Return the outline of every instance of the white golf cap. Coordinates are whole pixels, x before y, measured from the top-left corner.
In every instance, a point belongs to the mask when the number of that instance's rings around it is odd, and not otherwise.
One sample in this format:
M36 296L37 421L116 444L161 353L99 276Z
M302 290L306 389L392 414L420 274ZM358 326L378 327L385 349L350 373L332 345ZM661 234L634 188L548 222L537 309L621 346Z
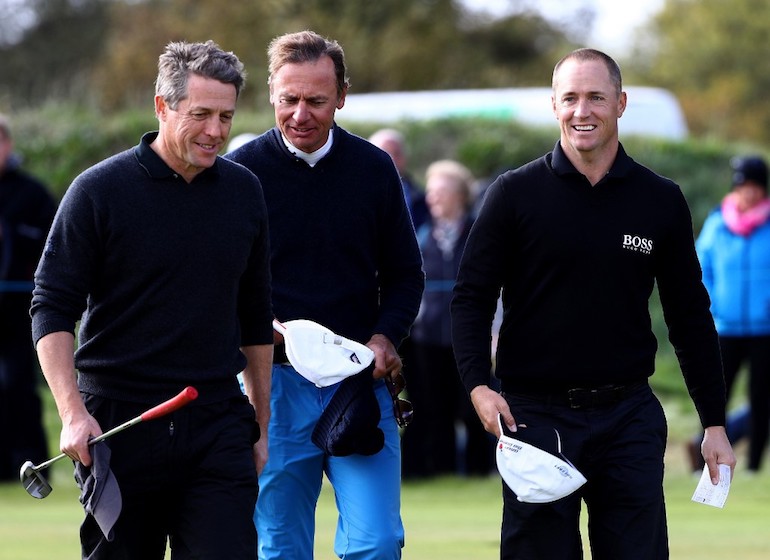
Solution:
M374 352L365 345L338 335L329 329L313 321L300 319L283 322L273 321L274 329L284 336L286 356L295 370L318 387L326 387L337 383L364 370L374 361Z
M502 423L501 415L497 415L501 432L496 451L496 463L501 476L510 489L514 492L520 502L533 503L549 503L568 496L588 481L561 453L561 441L558 431L554 428L521 428L516 432L510 432Z

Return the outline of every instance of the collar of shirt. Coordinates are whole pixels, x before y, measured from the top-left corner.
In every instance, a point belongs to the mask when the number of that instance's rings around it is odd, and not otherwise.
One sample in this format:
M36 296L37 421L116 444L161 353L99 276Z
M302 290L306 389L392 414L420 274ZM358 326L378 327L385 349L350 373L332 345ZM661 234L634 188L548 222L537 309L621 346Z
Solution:
M145 170L149 176L156 179L181 177L178 173L169 167L158 154L154 151L150 145L157 137L158 131L146 132L142 137L140 143L134 148L134 154L138 162ZM212 167L203 170L196 178L211 174L218 175L219 156Z
M330 129L326 143L319 149L311 153L304 152L296 147L282 134L281 135L283 141L289 151L298 158L306 162L310 166L312 167L330 151L333 144L333 129Z
M582 176L570 161L564 152L559 141L557 141L552 152L550 165L554 172L560 176L571 174L577 174ZM607 177L614 178L623 177L627 175L631 169L634 161L626 153L621 143L619 143L615 160L607 174Z

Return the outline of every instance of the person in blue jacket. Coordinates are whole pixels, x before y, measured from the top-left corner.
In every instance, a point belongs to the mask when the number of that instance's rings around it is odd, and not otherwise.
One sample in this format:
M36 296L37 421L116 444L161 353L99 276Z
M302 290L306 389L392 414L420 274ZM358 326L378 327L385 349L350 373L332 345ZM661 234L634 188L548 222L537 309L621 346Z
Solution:
M747 468L752 472L760 469L763 453L768 441L768 428L770 421L770 199L767 195L768 166L760 156L735 157L731 162L732 172L732 188L719 207L707 217L696 243L696 249L702 266L704 283L711 299L711 310L718 334L723 359L725 380L728 399L741 365L749 365L749 403L748 426L749 444ZM741 436L740 431L728 429L728 435L735 441Z

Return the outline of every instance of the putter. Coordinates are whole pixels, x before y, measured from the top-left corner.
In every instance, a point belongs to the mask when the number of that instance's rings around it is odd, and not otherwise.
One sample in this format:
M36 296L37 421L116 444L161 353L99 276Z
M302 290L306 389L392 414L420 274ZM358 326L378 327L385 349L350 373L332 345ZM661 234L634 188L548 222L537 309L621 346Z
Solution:
M159 418L181 408L197 398L198 392L194 387L188 386L176 396L144 412L140 415L90 440L88 444L99 442L143 421ZM28 494L37 499L43 499L51 493L52 487L40 471L67 456L63 453L35 466L32 461L27 461L20 467L20 480Z

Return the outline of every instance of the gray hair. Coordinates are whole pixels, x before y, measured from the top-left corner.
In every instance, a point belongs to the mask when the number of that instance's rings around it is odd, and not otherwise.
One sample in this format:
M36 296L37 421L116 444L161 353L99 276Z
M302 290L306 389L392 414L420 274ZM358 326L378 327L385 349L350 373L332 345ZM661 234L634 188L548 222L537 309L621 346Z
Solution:
M454 182L464 201L466 208L472 204L474 199L474 184L475 180L471 171L464 165L454 160L446 159L436 161L430 164L426 171L426 182L428 182L432 176L441 176L446 177Z
M234 53L224 51L214 42L210 40L203 43L171 42L166 47L164 52L160 55L158 63L158 74L155 84L155 93L164 99L170 108L175 110L179 102L188 96L188 75L193 74L236 86L236 99L245 84L246 75L243 64Z

